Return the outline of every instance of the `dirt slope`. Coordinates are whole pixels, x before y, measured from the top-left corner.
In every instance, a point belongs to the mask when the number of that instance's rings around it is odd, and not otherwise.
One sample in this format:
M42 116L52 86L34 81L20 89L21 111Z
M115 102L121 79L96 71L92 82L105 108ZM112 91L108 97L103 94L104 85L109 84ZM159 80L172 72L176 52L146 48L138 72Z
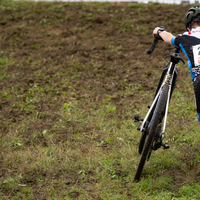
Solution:
M31 170L24 164L23 166L6 162L4 156L12 151L16 153L19 148L49 147L53 144L58 145L67 145L69 140L75 143L69 147L79 149L83 155L90 150L91 143L101 141L106 134L101 127L96 126L97 120L87 124L80 120L88 117L86 111L93 112L105 106L105 101L112 101L113 107L105 107L106 119L130 119L141 106L147 103L154 92L162 69L166 64L161 55L162 50L167 46L161 42L151 57L146 53L152 42L152 31L154 27L162 25L175 35L184 32L183 16L190 5L179 5L139 4L135 3L129 4L120 4L54 3L31 2L23 3L19 2L14 4L0 3L0 94L0 107L1 111L0 120L0 129L2 133L4 153L1 160L2 169L0 177L2 181L15 174L18 165L23 173L22 182L35 188L34 194L39 199L48 199L48 195L41 190L40 183L33 177L52 177L56 174L53 180L58 180L63 170L47 173L39 169ZM76 181L78 174L67 172L61 176L65 177L67 187L79 184L84 188L86 184ZM64 118L63 111L66 107L73 114L75 109L71 102L77 102L77 107L81 110L76 110L73 116L78 116L83 108L82 118L70 121ZM1 190L1 194L12 196L18 192L16 188L12 189L5 187ZM82 133L86 133L87 137L80 144L76 138ZM189 78L189 71L181 73L182 80ZM47 130L51 130L52 138L46 139ZM106 152L110 149L105 145L101 150ZM75 198L79 196L79 192L70 195ZM183 84L178 82L178 88L184 88ZM88 186L92 188L93 182L88 181ZM92 169L87 176L93 177ZM9 140L17 136L19 140ZM116 128L122 126L116 123ZM74 157L74 162L79 159ZM98 199L96 195L92 199ZM96 190L93 188L91 194ZM192 158L188 154L188 159Z

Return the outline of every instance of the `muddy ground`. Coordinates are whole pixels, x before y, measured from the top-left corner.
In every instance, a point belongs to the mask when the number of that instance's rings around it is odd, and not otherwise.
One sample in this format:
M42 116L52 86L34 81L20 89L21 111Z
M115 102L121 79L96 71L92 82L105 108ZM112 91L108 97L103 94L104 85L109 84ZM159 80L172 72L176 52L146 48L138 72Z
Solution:
M91 103L96 102L96 110L106 95L111 97L117 108L116 114L118 118L131 118L135 113L131 115L126 114L130 106L139 111L140 105L148 103L148 98L139 96L147 91L153 94L163 67L165 63L161 55L162 49L169 45L160 43L152 56L147 55L147 51L153 41L152 32L154 27L163 25L169 31L175 35L184 32L183 16L190 5L167 5L151 4L143 5L135 3L129 4L91 4L90 6L86 3L53 3L29 3L28 7L23 2L12 5L5 3L0 3L0 59L1 70L0 75L0 105L1 113L0 118L1 122L0 129L2 133L2 138L15 129L19 129L19 134L23 141L24 147L41 145L45 147L49 146L49 142L43 137L37 137L33 139L29 135L46 130L53 130L52 124L60 119L59 111L64 102L68 103L73 99L79 102L79 106L89 111ZM87 131L93 134L94 124L82 126L80 130L76 129L77 125L69 121L67 130L60 127L56 131L57 137L52 141L56 144L64 142L80 131ZM10 172L3 166L0 177L4 181ZM41 123L35 122L21 124L25 119L29 120L37 116ZM128 86L134 92L124 95L119 92L126 90ZM24 182L34 184L31 174L28 178L24 178ZM182 79L188 79L189 70L188 73L182 73ZM13 195L6 188L2 193ZM160 70L156 76L151 73L157 69ZM21 143L12 144L14 148ZM179 82L178 88L182 87ZM99 133L98 139L102 137Z
M152 31L154 27L164 25L166 29L176 35L185 31L183 21L183 16L190 5L181 6L177 5L172 6L155 4L142 5L135 3L127 5L125 4L110 4L108 7L103 4L95 5L90 7L85 4L56 3L52 7L50 3L31 3L28 9L24 6L19 4L12 7L6 6L6 4L1 6L0 20L0 45L1 49L0 56L4 58L11 58L16 63L11 63L2 76L1 89L5 87L17 84L19 87L36 83L40 85L61 85L62 78L56 79L56 72L62 72L66 76L70 76L74 87L82 86L83 88L90 87L90 91L86 94L90 100L97 98L101 99L104 91L109 94L113 94L118 90L124 90L123 80L128 83L137 83L142 84L142 89L149 90L157 84L151 76L151 69L159 69L163 68L158 61L162 60L161 55L163 44L158 44L159 48L153 53L154 59L146 53L152 42ZM8 111L7 105L14 102L6 102L2 97L2 110L11 118L19 118L18 114ZM81 72L81 77L73 76L75 72ZM40 77L40 73L46 75L46 79ZM14 74L6 79L6 74ZM92 64L95 70L90 73ZM142 74L146 74L148 78L143 78ZM79 91L80 95L84 96L83 91ZM41 109L48 109L46 104ZM64 92L69 89L61 87ZM120 83L117 86L115 79ZM77 65L72 69L71 71L72 65Z

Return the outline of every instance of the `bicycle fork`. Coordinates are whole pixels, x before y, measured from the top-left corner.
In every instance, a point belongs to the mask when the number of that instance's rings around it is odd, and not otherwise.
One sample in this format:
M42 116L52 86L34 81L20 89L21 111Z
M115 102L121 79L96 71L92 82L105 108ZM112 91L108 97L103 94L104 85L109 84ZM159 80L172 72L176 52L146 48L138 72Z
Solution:
M164 138L165 128L166 128L167 116L168 112L169 104L171 93L172 87L172 83L174 76L174 69L172 75L171 74L167 74L166 77L166 82L163 82L169 86L168 94L167 98L168 97L167 99L165 111L165 115L164 120L162 134L161 132L162 138Z

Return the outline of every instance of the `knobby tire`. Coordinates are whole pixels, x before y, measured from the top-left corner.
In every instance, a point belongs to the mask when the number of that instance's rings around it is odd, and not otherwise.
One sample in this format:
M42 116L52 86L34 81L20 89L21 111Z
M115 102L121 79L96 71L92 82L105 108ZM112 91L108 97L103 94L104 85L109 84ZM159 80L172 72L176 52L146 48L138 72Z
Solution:
M146 138L147 134L145 129L142 133L142 135L140 139L138 152L140 153L138 154L141 154L143 149Z
M148 134L144 145L143 150L141 154L140 160L138 164L134 179L139 182L141 174L146 160L150 149L151 149L152 143L155 136L157 126L160 124L160 120L165 108L167 100L168 93L169 87L168 85L164 85L164 86L161 93L156 106L152 119L149 125L149 134Z
M143 133L142 131L142 135L140 139L138 151L140 155L141 154L145 143L148 132L148 124L151 120L155 109L155 105L149 116L146 123L145 122Z

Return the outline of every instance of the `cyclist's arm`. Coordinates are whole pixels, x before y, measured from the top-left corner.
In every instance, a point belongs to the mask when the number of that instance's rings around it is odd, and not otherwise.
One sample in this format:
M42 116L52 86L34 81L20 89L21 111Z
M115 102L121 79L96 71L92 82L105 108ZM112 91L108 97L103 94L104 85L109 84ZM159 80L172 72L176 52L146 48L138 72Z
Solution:
M169 32L165 31L159 31L159 35L160 35L165 42L169 44L173 44L171 42L171 39L175 36L173 35ZM158 27L154 29L153 33L154 35L158 34L158 30L161 28L159 27Z

